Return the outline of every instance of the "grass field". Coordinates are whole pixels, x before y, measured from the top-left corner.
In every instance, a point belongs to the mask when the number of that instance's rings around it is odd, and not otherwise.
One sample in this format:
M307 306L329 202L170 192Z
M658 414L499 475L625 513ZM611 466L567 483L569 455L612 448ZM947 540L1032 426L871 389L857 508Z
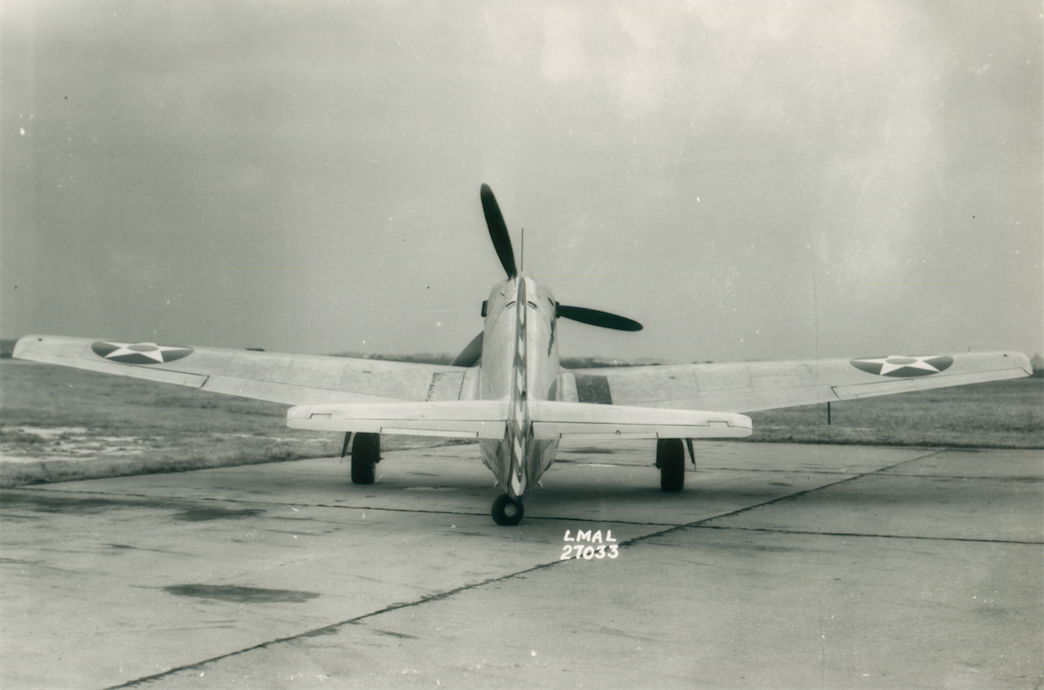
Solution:
M966 447L1019 448L1044 448L1044 380L1038 377L938 389L928 391L833 403L830 410L831 424L827 425L827 408L826 404L750 413L754 426L753 441Z
M285 427L286 406L200 392L191 389L7 359L0 360L0 486L256 463L339 455L343 435L296 430ZM832 404L830 426L825 404L752 414L755 435L744 441L1024 448L1044 448L1044 379L1032 378ZM381 443L386 449L446 442L409 437L385 437Z

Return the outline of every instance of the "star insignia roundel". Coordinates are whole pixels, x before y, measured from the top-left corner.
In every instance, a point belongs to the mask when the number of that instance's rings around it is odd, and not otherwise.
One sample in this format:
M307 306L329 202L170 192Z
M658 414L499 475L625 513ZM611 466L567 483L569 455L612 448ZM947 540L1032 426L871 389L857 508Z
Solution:
M893 355L886 357L862 358L849 360L854 367L871 374L892 377L913 377L937 374L949 368L953 363L953 359L948 356L904 356Z
M138 343L134 344L111 341L96 341L91 347L95 354L106 359L127 364L161 364L180 359L192 353L193 349L189 347L156 345L156 343Z

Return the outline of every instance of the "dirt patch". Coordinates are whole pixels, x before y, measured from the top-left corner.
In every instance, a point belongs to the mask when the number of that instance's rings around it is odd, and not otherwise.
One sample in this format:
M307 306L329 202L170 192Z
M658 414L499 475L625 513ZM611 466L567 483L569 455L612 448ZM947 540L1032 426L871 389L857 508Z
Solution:
M176 596L241 603L303 603L318 597L317 593L289 590L270 589L225 585L184 584L166 587L165 591Z
M43 513L57 513L94 514L107 512L116 509L128 509L154 507L154 503L141 499L133 499L113 498L97 496L51 495L45 492L35 492L29 491L15 492L5 492L3 496L4 508L8 510L17 509Z
M205 507L194 507L183 511L176 516L176 519L186 522L197 522L219 520L247 518L261 515L266 511L259 509L229 509L218 507L203 506Z

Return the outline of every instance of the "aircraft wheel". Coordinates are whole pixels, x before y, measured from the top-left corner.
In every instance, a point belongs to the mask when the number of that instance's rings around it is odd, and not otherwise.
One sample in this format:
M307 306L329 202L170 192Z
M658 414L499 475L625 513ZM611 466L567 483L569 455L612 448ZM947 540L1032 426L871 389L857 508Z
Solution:
M380 436L376 433L356 433L352 445L351 471L352 483L357 484L373 484L375 480L375 467L380 459Z
M493 501L491 513L494 520L498 525L507 526L511 526L519 524L524 514L523 504L506 494L503 494Z
M665 491L677 492L682 490L684 486L685 470L684 463L685 459L683 443L681 439L658 439L657 444L657 455L656 466L660 469L661 489Z

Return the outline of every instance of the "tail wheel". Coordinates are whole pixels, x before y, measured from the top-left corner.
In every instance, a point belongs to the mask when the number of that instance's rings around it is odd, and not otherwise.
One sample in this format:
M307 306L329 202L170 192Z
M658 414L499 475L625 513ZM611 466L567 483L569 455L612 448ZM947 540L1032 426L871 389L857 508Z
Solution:
M656 467L660 469L661 489L665 491L676 492L681 491L684 486L685 470L684 463L685 459L684 446L681 439L658 439L657 444L657 452Z
M491 513L496 524L504 526L511 526L519 524L524 514L523 504L505 493L493 501Z
M352 444L351 475L353 484L373 484L375 480L375 468L380 459L380 436L376 433L356 433Z

